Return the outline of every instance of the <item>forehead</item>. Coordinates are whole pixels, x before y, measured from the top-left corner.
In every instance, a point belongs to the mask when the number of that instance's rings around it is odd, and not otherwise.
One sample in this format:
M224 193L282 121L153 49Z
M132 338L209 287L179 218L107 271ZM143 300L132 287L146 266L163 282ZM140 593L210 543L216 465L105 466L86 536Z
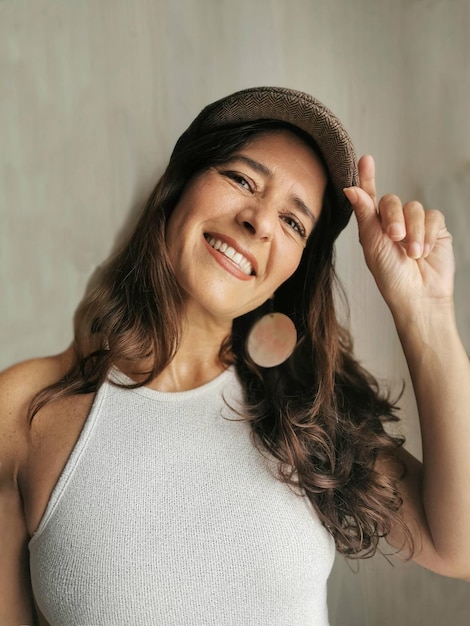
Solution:
M254 150L258 152L265 151L267 155L281 157L281 161L285 160L286 162L293 157L315 164L314 169L323 170L326 177L326 169L321 158L317 153L313 146L301 137L287 129L270 129L256 134L248 140L246 144L239 150L241 152Z
M251 159L253 168L266 177L274 177L302 185L307 193L321 194L323 197L328 177L326 169L322 161L313 148L301 138L287 129L279 129L260 133L256 135L243 147L233 154L231 158L237 158L237 156L248 157L247 164Z

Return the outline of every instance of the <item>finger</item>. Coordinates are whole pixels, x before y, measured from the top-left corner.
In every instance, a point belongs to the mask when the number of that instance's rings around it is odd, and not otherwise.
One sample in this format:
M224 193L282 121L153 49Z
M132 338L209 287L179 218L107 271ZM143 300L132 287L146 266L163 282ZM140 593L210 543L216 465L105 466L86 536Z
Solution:
M393 194L386 194L380 199L379 206L379 211L383 230L384 230L393 241L402 241L406 235L406 226L402 203L399 197Z
M432 209L425 211L425 232L423 252L423 257L427 257L432 251L440 233L445 229L445 220L443 214L437 210Z
M373 219L377 219L377 210L373 198L364 190L360 187L351 187L343 189L343 191L348 199L352 206L359 224L367 220Z
M425 238L425 212L422 204L416 201L411 201L404 205L403 210L406 228L406 248L407 254L410 258L417 259L423 255L423 251Z
M343 190L348 199L352 205L358 225L359 237L360 242L364 249L373 250L383 235L382 228L375 203L372 197L365 192L361 187L351 187Z
M359 186L376 202L377 195L376 195L375 172L375 163L373 157L369 155L363 155L358 162L358 167L360 183Z

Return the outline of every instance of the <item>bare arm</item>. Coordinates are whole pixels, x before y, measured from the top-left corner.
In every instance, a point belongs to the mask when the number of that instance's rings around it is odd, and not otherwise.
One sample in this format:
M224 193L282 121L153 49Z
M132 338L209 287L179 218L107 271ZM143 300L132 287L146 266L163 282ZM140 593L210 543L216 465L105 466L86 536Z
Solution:
M29 574L29 561L28 542L30 538L25 517L25 504L20 486L20 479L23 466L27 463L31 436L30 424L27 415L29 404L33 396L41 389L59 379L71 364L72 353L70 349L61 355L44 359L37 359L17 365L0 374L0 624L5 626L32 625L37 623Z
M20 417L21 402L15 401L15 376L10 372L6 372L0 376L0 396L1 400L0 431L0 623L5 625L34 624L32 595L30 587L28 549L27 544L29 539L24 517L22 500L18 485L18 473L19 467L27 452L27 433L24 422Z
M0 496L1 519L0 517L1 530L0 549L1 555L0 588L0 623L7 625L35 625L32 597L30 586L28 566L28 553L27 544L28 538L22 517L22 505L16 489L12 488L2 488Z
M470 400L470 363L458 335L452 311L433 310L428 321L403 315L396 318L397 327L409 367L418 406L422 436L423 464L408 462L410 477L404 487L418 503L423 533L423 551L417 551L416 560L423 565L440 573L470 580L470 543L468 530L470 526L470 491L468 484L470 473L470 435L469 422ZM411 507L408 516L414 513Z
M443 216L437 211L425 211L417 201L402 205L397 196L385 196L376 204L373 160L369 156L360 160L361 186L351 194L359 227L360 238L367 263L392 313L408 364L419 411L423 449L423 465L404 451L400 454L408 470L400 486L404 502L402 513L412 532L416 543L415 560L429 569L448 576L470 579L470 491L467 486L470 475L470 431L468 427L470 400L470 364L456 328L453 305L453 282L454 266L451 237L446 228ZM389 538L394 545L401 546L402 540L397 529ZM399 471L382 461L382 470L390 472Z

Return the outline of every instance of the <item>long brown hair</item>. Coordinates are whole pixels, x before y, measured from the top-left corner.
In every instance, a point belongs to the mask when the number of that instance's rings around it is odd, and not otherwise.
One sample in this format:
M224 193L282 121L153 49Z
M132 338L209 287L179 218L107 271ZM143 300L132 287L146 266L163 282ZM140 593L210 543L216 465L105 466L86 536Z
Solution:
M401 524L406 537L411 537L398 514L401 503L396 481L378 473L375 468L376 458L393 457L402 440L387 433L383 422L396 420L393 404L380 391L376 380L354 360L350 334L339 324L335 309L334 241L336 236L334 216L334 195L328 183L320 217L310 238L298 269L275 293L275 308L291 317L297 326L299 341L292 358L278 367L266 369L255 366L245 351L246 338L253 321L263 313L263 307L234 320L231 335L221 348L221 359L234 364L244 390L246 411L243 418L251 422L254 441L262 452L268 450L279 462L279 478L309 498L325 526L334 537L338 551L350 557L372 555L376 551L379 539L389 533L393 523ZM33 400L30 409L31 419L47 403L65 395L95 392L104 381L113 364L124 361L135 366L145 362L145 376L133 388L149 383L167 366L177 351L180 339L183 298L178 288L165 245L166 222L189 180L196 174L212 166L223 163L260 133L273 133L287 128L299 136L322 158L312 139L294 127L271 119L216 130L195 140L178 142L165 172L153 191L135 227L127 240L105 265L78 308L75 317L74 364L63 379L41 391Z

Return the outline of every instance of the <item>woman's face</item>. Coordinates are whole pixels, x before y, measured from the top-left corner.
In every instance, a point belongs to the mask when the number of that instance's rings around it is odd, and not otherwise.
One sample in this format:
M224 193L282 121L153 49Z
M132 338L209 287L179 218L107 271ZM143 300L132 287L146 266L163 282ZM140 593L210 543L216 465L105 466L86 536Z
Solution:
M177 280L186 295L188 312L197 312L228 323L236 317L255 309L272 296L278 287L292 275L298 266L308 238L320 214L327 178L323 167L316 155L301 139L287 130L258 136L223 164L215 166L197 175L189 182L168 221L166 239L169 254Z

